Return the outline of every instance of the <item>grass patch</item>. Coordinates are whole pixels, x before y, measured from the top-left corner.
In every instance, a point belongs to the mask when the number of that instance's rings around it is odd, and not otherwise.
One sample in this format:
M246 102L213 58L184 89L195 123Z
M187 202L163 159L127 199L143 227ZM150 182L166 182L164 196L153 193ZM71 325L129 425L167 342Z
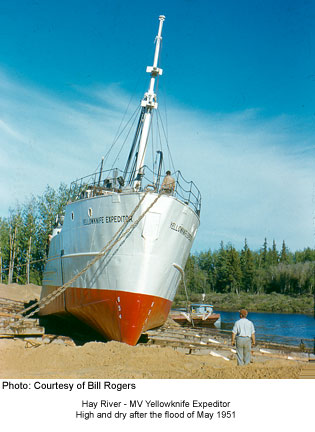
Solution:
M251 294L243 292L239 294L231 293L214 293L206 294L204 303L209 303L213 305L215 310L228 311L237 311L242 308L244 308L252 312L265 312L288 313L295 313L311 315L314 313L314 300L313 296L301 295L303 296L292 297L287 295L275 293L267 294ZM177 294L174 300L173 307L186 307L186 300L185 295ZM190 297L190 302L196 302L203 303L202 298L200 294L192 293Z

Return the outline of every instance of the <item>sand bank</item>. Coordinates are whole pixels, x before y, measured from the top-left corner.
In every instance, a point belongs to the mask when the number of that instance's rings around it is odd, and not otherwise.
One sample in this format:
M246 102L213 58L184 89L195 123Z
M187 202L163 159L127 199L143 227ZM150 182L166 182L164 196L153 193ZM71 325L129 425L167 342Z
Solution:
M304 365L299 362L292 362L285 360L269 360L256 362L244 367L238 367L235 360L227 361L207 355L200 356L194 355L186 355L167 347L149 346L140 345L132 347L122 343L112 341L107 343L97 342L89 342L82 346L69 346L54 344L27 348L24 340L13 340L1 339L0 344L0 378L53 378L144 379L221 379L225 378L232 379L258 379L299 378Z

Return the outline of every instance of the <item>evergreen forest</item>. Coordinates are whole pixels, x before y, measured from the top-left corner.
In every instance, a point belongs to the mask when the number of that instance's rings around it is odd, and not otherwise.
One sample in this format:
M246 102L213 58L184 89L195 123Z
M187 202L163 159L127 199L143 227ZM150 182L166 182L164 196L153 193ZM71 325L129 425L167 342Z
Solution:
M315 293L315 249L307 248L303 250L292 252L287 248L285 241L278 247L274 241L269 245L266 239L262 239L262 244L260 250L251 251L245 238L242 250L236 250L231 243L224 245L222 241L218 250L202 252L193 254L189 257L185 270L185 277L189 295L193 299L200 299L203 293L210 302L223 296L229 296L229 301L235 301L236 296L243 299L245 294L250 297L271 294L306 298L310 309ZM48 251L48 239L56 220L56 215L62 214L65 206L71 197L69 188L62 183L57 189L47 186L42 196L32 197L23 204L17 203L14 209L10 210L9 217L0 218L0 265L1 283L17 283L21 284L30 283L41 285L42 276ZM182 283L175 300L179 303L183 299L184 291Z

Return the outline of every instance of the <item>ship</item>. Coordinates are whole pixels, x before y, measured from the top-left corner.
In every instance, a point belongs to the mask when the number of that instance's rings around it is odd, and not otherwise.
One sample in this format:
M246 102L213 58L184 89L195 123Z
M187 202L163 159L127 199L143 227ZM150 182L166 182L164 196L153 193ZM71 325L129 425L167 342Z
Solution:
M182 326L197 327L221 327L221 318L220 314L214 312L212 304L198 303L191 303L187 309L183 308L173 309L170 312L169 317L176 322Z
M95 330L107 340L113 340L135 345L144 331L163 325L167 319L200 223L201 194L194 182L186 180L179 170L167 171L168 175L164 177L165 164L162 150L156 150L155 166L151 167L145 163L152 119L158 108L157 96L155 92L156 79L163 73L158 64L165 16L161 15L155 45L153 65L145 69L150 74L149 87L140 102L139 117L124 168L107 168L102 165L92 174L75 181L70 185L69 200L62 215L56 216L56 224L50 236L48 256L43 276L40 316L56 315L60 317L73 316Z

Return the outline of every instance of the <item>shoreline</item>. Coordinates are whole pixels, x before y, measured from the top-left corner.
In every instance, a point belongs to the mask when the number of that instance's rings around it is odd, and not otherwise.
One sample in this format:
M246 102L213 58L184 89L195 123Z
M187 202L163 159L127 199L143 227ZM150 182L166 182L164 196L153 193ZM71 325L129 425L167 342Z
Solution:
M27 304L32 301L40 299L41 286L32 284L25 285L21 285L14 283L10 285L4 284L0 284L0 298L6 298L10 300L23 302ZM265 346L276 347L280 349L295 351L299 351L299 345L282 343L283 342L275 342L268 340L258 338L256 342ZM231 330L218 328L209 328L209 330L212 334L229 340L231 336ZM257 311L251 310L250 313L273 314L280 314L284 315L289 314L298 315L313 316L306 313L302 314L298 312L294 313L288 312ZM233 309L214 308L216 312L237 312L234 306ZM102 341L102 337L98 336L93 332L92 337L97 338L98 341ZM313 348L306 347L306 352L312 353ZM221 296L226 296L226 294L218 294Z
M273 311L253 310L251 310L250 313L272 314L291 315L299 315L308 316L312 318L314 317L314 314L312 313L293 312ZM214 310L214 313L227 312L234 313L232 312L238 313L238 311L234 309L232 310L224 309L220 308L222 309L218 309Z
M307 365L305 355L299 358L295 355L290 358L287 354L280 359L271 352L259 352L261 342L252 356L252 363L243 367L237 366L236 357L227 341L229 334L223 337L216 334L216 345L210 342L207 347L208 351L203 350L205 343L198 339L191 344L188 340L185 347L194 345L194 349L179 350L180 346L173 347L169 344L164 346L153 343L140 343L135 346L131 346L115 341L104 342L90 333L84 337L78 327L76 335L70 325L68 330L62 325L59 333L56 327L46 328L44 334L36 338L26 337L0 337L0 379L71 379L84 378L95 379L99 378L120 379L298 379ZM0 284L0 297L5 298L10 297L25 304L39 296L40 287L32 285L22 287L16 284L9 286ZM196 329L191 332L196 333Z
M230 312L237 311L243 308L252 313L270 313L293 314L300 314L310 316L314 316L314 295L289 296L289 295L275 293L265 294L260 294L246 293L242 292L238 294L234 293L221 293L211 292L206 294L204 301L201 298L201 294L191 293L191 303L209 303L213 305L215 311ZM177 294L174 300L173 307L185 307L186 303L186 300L183 295Z

